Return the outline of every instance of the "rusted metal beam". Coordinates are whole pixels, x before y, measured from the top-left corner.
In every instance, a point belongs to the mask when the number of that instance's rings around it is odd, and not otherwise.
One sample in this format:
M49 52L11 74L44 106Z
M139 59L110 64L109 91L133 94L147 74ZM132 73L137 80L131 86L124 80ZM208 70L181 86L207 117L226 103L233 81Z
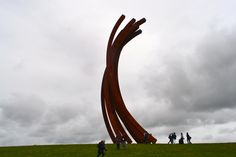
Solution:
M106 68L103 77L101 93L101 102L103 115L106 127L111 138L114 144L116 141L116 136L123 137L129 143L133 142L126 132L125 127L134 140L138 143L144 143L144 134L148 132L140 125L130 113L127 109L123 100L120 90L118 78L118 64L120 56L121 51L126 44L138 35L143 32L138 27L147 21L144 18L138 21L134 19L130 20L126 26L119 32L115 39L114 38L117 31L120 25L125 18L123 14L118 20L115 25L110 35L107 47L106 64ZM150 133L146 142L151 143L155 143L157 140ZM122 121L123 125L119 122Z

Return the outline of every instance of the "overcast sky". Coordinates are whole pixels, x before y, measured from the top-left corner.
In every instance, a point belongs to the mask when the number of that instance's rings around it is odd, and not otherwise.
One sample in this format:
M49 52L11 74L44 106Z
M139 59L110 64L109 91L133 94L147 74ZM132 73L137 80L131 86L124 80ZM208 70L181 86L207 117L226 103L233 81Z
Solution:
M141 125L158 139L158 143L167 143L169 132L176 132L179 137L181 132L188 132L192 137L192 142L236 142L236 51L236 0L230 0L137 0L133 1L121 0L66 0L0 0L0 138L0 145L18 145L41 144L70 143L95 143L102 139L111 142L105 127L102 115L100 100L101 81L105 66L106 46L110 33L115 23L121 14L127 15L122 27L132 18L139 19L145 17L148 21L140 27L144 32L132 41L123 49L119 65L119 76L122 95L128 109Z

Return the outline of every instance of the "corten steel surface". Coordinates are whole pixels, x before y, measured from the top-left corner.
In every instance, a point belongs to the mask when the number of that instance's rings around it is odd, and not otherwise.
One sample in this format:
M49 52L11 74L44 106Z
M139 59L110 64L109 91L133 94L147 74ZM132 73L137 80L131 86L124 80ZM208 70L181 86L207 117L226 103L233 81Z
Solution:
M115 25L110 35L107 47L106 68L103 76L101 92L101 102L103 115L106 127L111 138L114 144L116 141L116 137L124 137L128 143L132 143L131 139L125 130L127 129L129 133L137 143L144 143L144 135L146 131L133 117L129 112L126 107L121 94L118 79L118 64L121 51L124 46L131 40L138 35L143 32L139 29L139 26L146 22L145 18L140 19L142 20L137 21L133 18L119 33L114 40L114 37L118 28L122 22L126 18L123 14L118 20ZM148 143L155 143L156 139L150 134L147 139Z

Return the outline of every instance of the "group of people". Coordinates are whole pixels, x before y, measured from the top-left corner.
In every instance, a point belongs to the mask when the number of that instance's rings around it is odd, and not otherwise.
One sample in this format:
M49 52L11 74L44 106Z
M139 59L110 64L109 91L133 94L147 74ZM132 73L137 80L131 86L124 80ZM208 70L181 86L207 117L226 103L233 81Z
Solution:
M103 140L99 142L97 146L98 148L97 157L100 157L98 156L102 155L102 157L104 157L105 150L106 151L108 150L105 147L105 140ZM122 136L117 136L116 139L116 147L118 151L120 149L120 145L123 145L124 148L126 148L126 141L124 137ZM174 132L172 133L170 133L168 137L169 139L168 145L169 144L174 144L176 139L177 139L176 133ZM148 138L150 134L149 135L146 131L144 134L144 143L148 143ZM179 144L184 144L184 139L185 139L183 135L183 133L181 133L179 141ZM189 144L191 144L191 137L187 131L186 136L188 145Z
M174 144L177 137L175 131L174 133L170 133L168 137L169 139L168 145L169 144ZM192 138L187 131L186 136L188 145L189 144L191 144L191 138ZM183 135L183 133L181 133L181 136L179 140L179 144L184 144L184 139L185 139Z
M127 146L127 143L124 136L116 136L115 141L117 150L121 150L120 149L121 144L125 150ZM103 140L99 142L97 146L98 148L97 157L100 157L98 156L102 155L102 157L104 157L105 151L107 151L107 149L105 147L105 140ZM147 143L145 144L149 143L148 139L150 135L148 132L145 132L144 134L143 143Z
M100 157L98 156L102 155L102 157L104 157L105 151L107 151L107 149L105 147L105 140L103 140L99 142L97 146L98 148L97 157ZM124 149L125 147L126 149L126 144L127 144L125 139L124 136L116 136L116 140L115 143L116 141L116 146L117 150L120 150L120 145L122 145Z
M124 137L125 136L116 136L116 146L117 150L120 150L120 145L124 146L122 147L125 148L126 148L126 141Z

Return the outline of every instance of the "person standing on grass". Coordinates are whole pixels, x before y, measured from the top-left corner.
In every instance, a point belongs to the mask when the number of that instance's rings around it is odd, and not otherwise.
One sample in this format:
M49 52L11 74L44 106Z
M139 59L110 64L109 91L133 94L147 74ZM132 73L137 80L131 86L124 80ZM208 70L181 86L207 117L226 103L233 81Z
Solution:
M169 144L171 144L169 143L174 144L175 143L176 137L176 133L174 132L175 133L170 133L168 137L169 139L168 145Z
M172 145L172 139L173 141L172 134L171 132L168 137L169 139L168 145L169 144L171 143Z
M125 136L122 136L121 141L121 143L124 149L126 149L126 141L124 137Z
M175 144L175 141L177 137L175 131L172 136L172 143L170 144Z
M191 137L188 133L187 131L186 135L187 139L187 143L190 144L191 144L191 140L190 142L191 138Z
M183 133L181 133L181 138L179 140L179 144L184 144L184 140Z
M146 130L144 133L144 140L143 140L145 144L149 143L148 138L149 138L149 134Z
M121 139L119 135L117 135L116 138L116 146L117 150L120 150Z
M105 148L105 140L103 140L99 142L97 146L98 146L98 150L97 157L99 157L102 153L102 157L104 157L104 151L108 150Z

